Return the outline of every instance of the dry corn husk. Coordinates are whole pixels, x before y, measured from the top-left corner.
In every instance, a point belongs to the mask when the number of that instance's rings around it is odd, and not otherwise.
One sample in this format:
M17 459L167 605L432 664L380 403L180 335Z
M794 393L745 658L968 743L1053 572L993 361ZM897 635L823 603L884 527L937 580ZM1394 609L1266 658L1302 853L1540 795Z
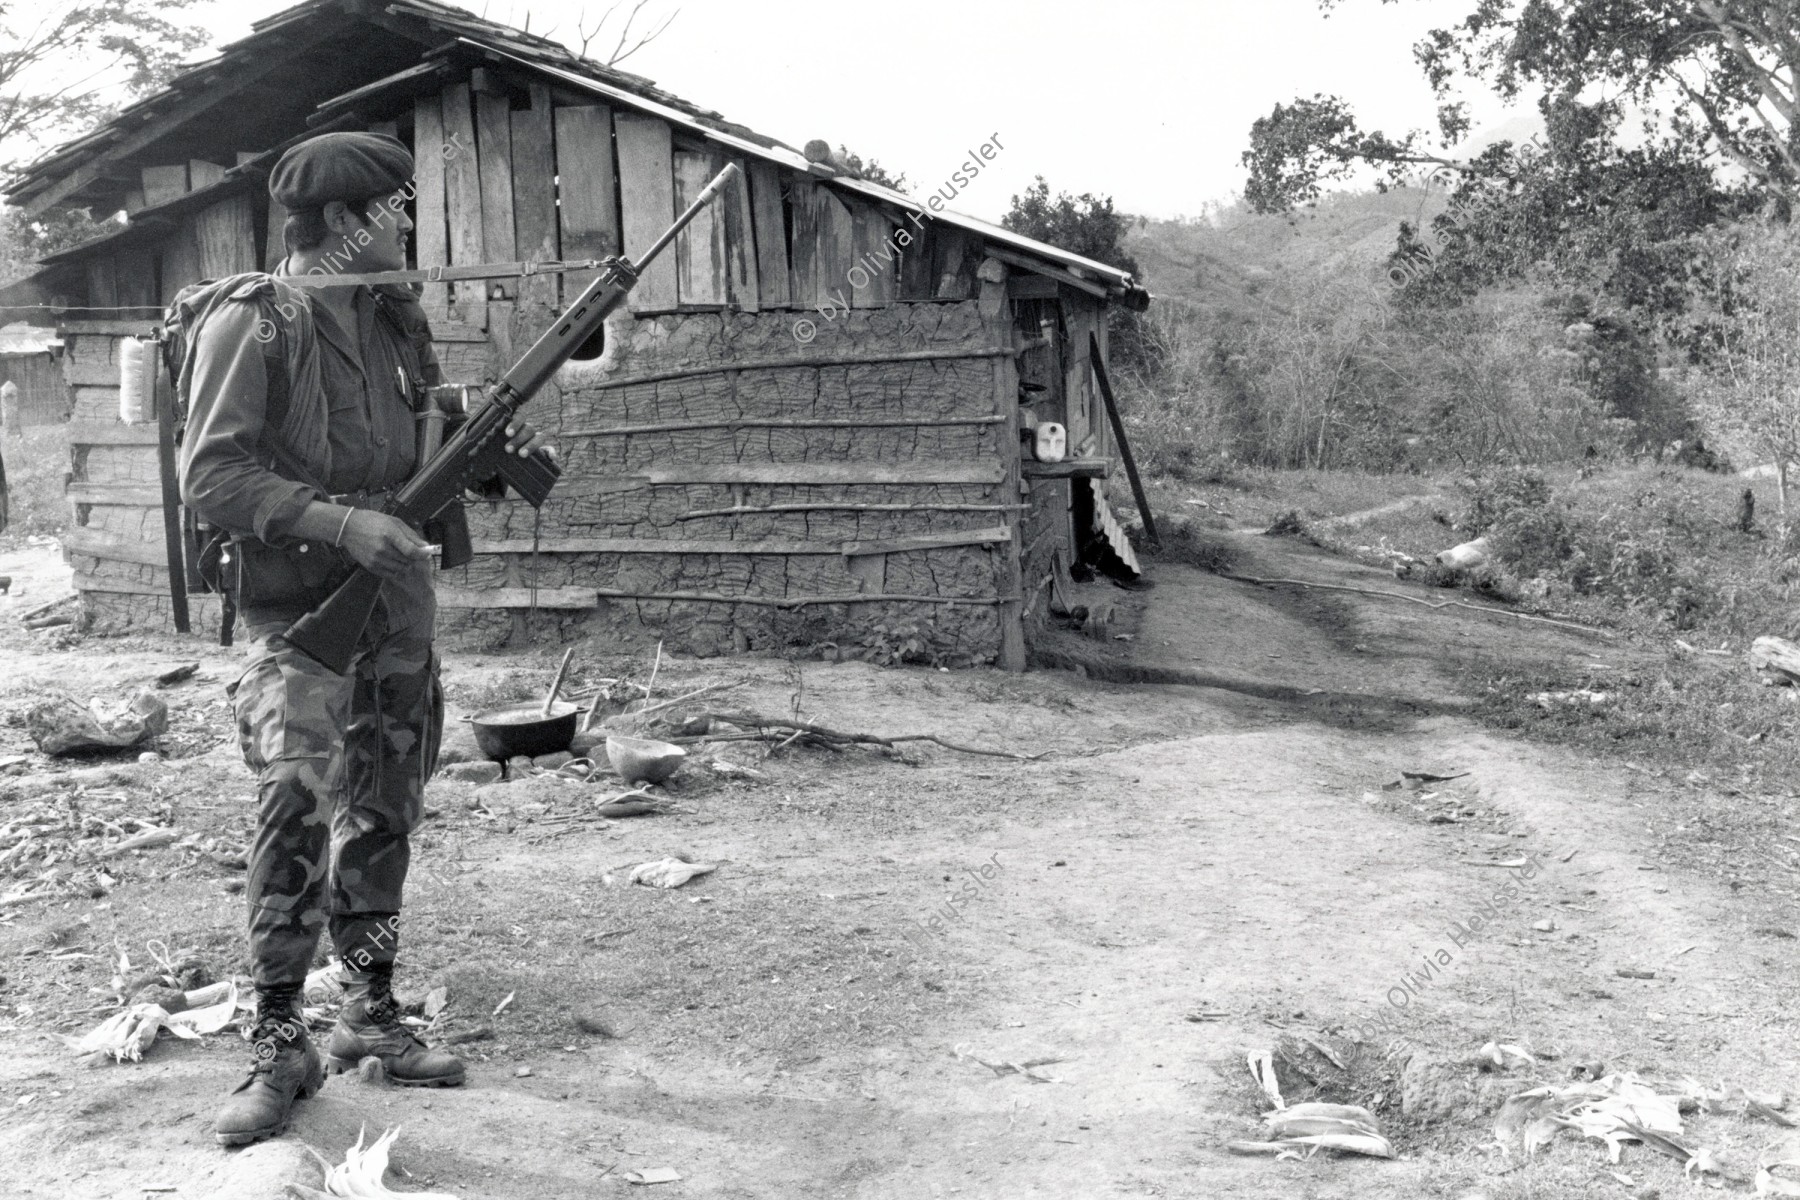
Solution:
M1683 1127L1679 1111L1680 1095L1662 1095L1630 1073L1610 1075L1593 1082L1533 1089L1508 1098L1496 1122L1496 1136L1503 1146L1519 1141L1528 1156L1551 1141L1559 1130L1567 1127L1608 1144L1610 1161L1619 1163L1624 1142L1636 1141L1700 1170L1710 1169L1712 1161L1707 1152L1695 1150L1679 1140Z
M458 1200L455 1196L445 1193L401 1193L392 1191L385 1186L384 1179L389 1160L389 1150L400 1132L397 1127L385 1133L365 1149L363 1145L366 1129L360 1129L357 1144L349 1150L343 1163L329 1167L326 1178L325 1195L349 1200L399 1200L402 1196L409 1200Z
M221 1030L231 1021L238 1004L236 984L226 984L224 994L209 1006L185 1009L172 1014L159 1005L145 1003L135 1004L111 1017L80 1039L64 1039L77 1055L109 1055L116 1061L140 1061L143 1053L153 1042L159 1030L166 1028L178 1037L190 1040ZM218 985L190 994L196 996L216 996Z
M1383 1158L1395 1158L1391 1144L1379 1131L1372 1113L1364 1107L1311 1102L1286 1107L1266 1115L1264 1119L1271 1137L1265 1141L1236 1141L1227 1144L1229 1149L1246 1153L1273 1153L1279 1158L1307 1158L1321 1149L1331 1149Z
M1785 1196L1800 1196L1800 1135L1789 1135L1764 1148L1759 1155L1755 1183L1756 1195Z

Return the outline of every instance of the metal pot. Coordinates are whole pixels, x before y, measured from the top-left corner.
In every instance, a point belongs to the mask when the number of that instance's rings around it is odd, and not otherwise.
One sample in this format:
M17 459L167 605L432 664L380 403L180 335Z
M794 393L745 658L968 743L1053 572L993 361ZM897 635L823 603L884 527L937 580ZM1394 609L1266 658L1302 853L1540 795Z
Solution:
M569 749L582 712L581 706L560 701L552 707L552 715L544 718L541 701L483 712L469 718L478 746L488 757L501 762L516 756L536 757Z

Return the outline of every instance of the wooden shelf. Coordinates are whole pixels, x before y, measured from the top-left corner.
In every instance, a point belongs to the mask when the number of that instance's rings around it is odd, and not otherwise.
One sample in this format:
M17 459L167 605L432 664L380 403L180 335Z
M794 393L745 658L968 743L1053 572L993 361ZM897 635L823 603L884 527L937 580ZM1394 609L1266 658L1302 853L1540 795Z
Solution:
M1024 477L1054 479L1084 478L1099 479L1108 477L1111 461L1101 458L1067 459L1057 463L1044 463L1029 459L1023 461L1021 470Z

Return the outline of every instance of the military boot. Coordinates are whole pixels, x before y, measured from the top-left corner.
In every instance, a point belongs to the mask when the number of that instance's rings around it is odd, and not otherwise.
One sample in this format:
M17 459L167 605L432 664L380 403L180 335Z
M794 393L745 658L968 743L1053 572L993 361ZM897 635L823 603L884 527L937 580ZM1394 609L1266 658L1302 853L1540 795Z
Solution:
M279 991L259 992L257 1022L253 1029L253 1063L247 1076L233 1091L215 1119L215 1136L222 1145L238 1145L277 1135L286 1127L295 1099L311 1097L322 1087L324 1079L320 1058L307 1035L297 996L292 988Z
M402 1086L455 1086L464 1083L464 1064L447 1051L429 1048L399 1020L399 1008L391 993L391 972L379 971L342 973L347 995L327 1048L327 1064L333 1074L356 1069L363 1058L373 1056L381 1060L389 1081Z

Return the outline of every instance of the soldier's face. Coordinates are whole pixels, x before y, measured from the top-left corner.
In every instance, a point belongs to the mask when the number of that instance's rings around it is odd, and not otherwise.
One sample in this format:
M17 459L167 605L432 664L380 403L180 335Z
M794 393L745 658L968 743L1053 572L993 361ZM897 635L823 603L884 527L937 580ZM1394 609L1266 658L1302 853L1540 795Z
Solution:
M369 201L366 217L359 217L348 206L334 202L325 209L328 224L336 236L336 245L328 245L335 261L344 263L356 272L373 272L404 269L407 265L407 235L414 226L404 210L412 191L409 187Z
M407 236L414 226L404 210L412 189L404 187L371 203L363 230L370 240L362 249L362 260L366 271L404 270L407 265Z

